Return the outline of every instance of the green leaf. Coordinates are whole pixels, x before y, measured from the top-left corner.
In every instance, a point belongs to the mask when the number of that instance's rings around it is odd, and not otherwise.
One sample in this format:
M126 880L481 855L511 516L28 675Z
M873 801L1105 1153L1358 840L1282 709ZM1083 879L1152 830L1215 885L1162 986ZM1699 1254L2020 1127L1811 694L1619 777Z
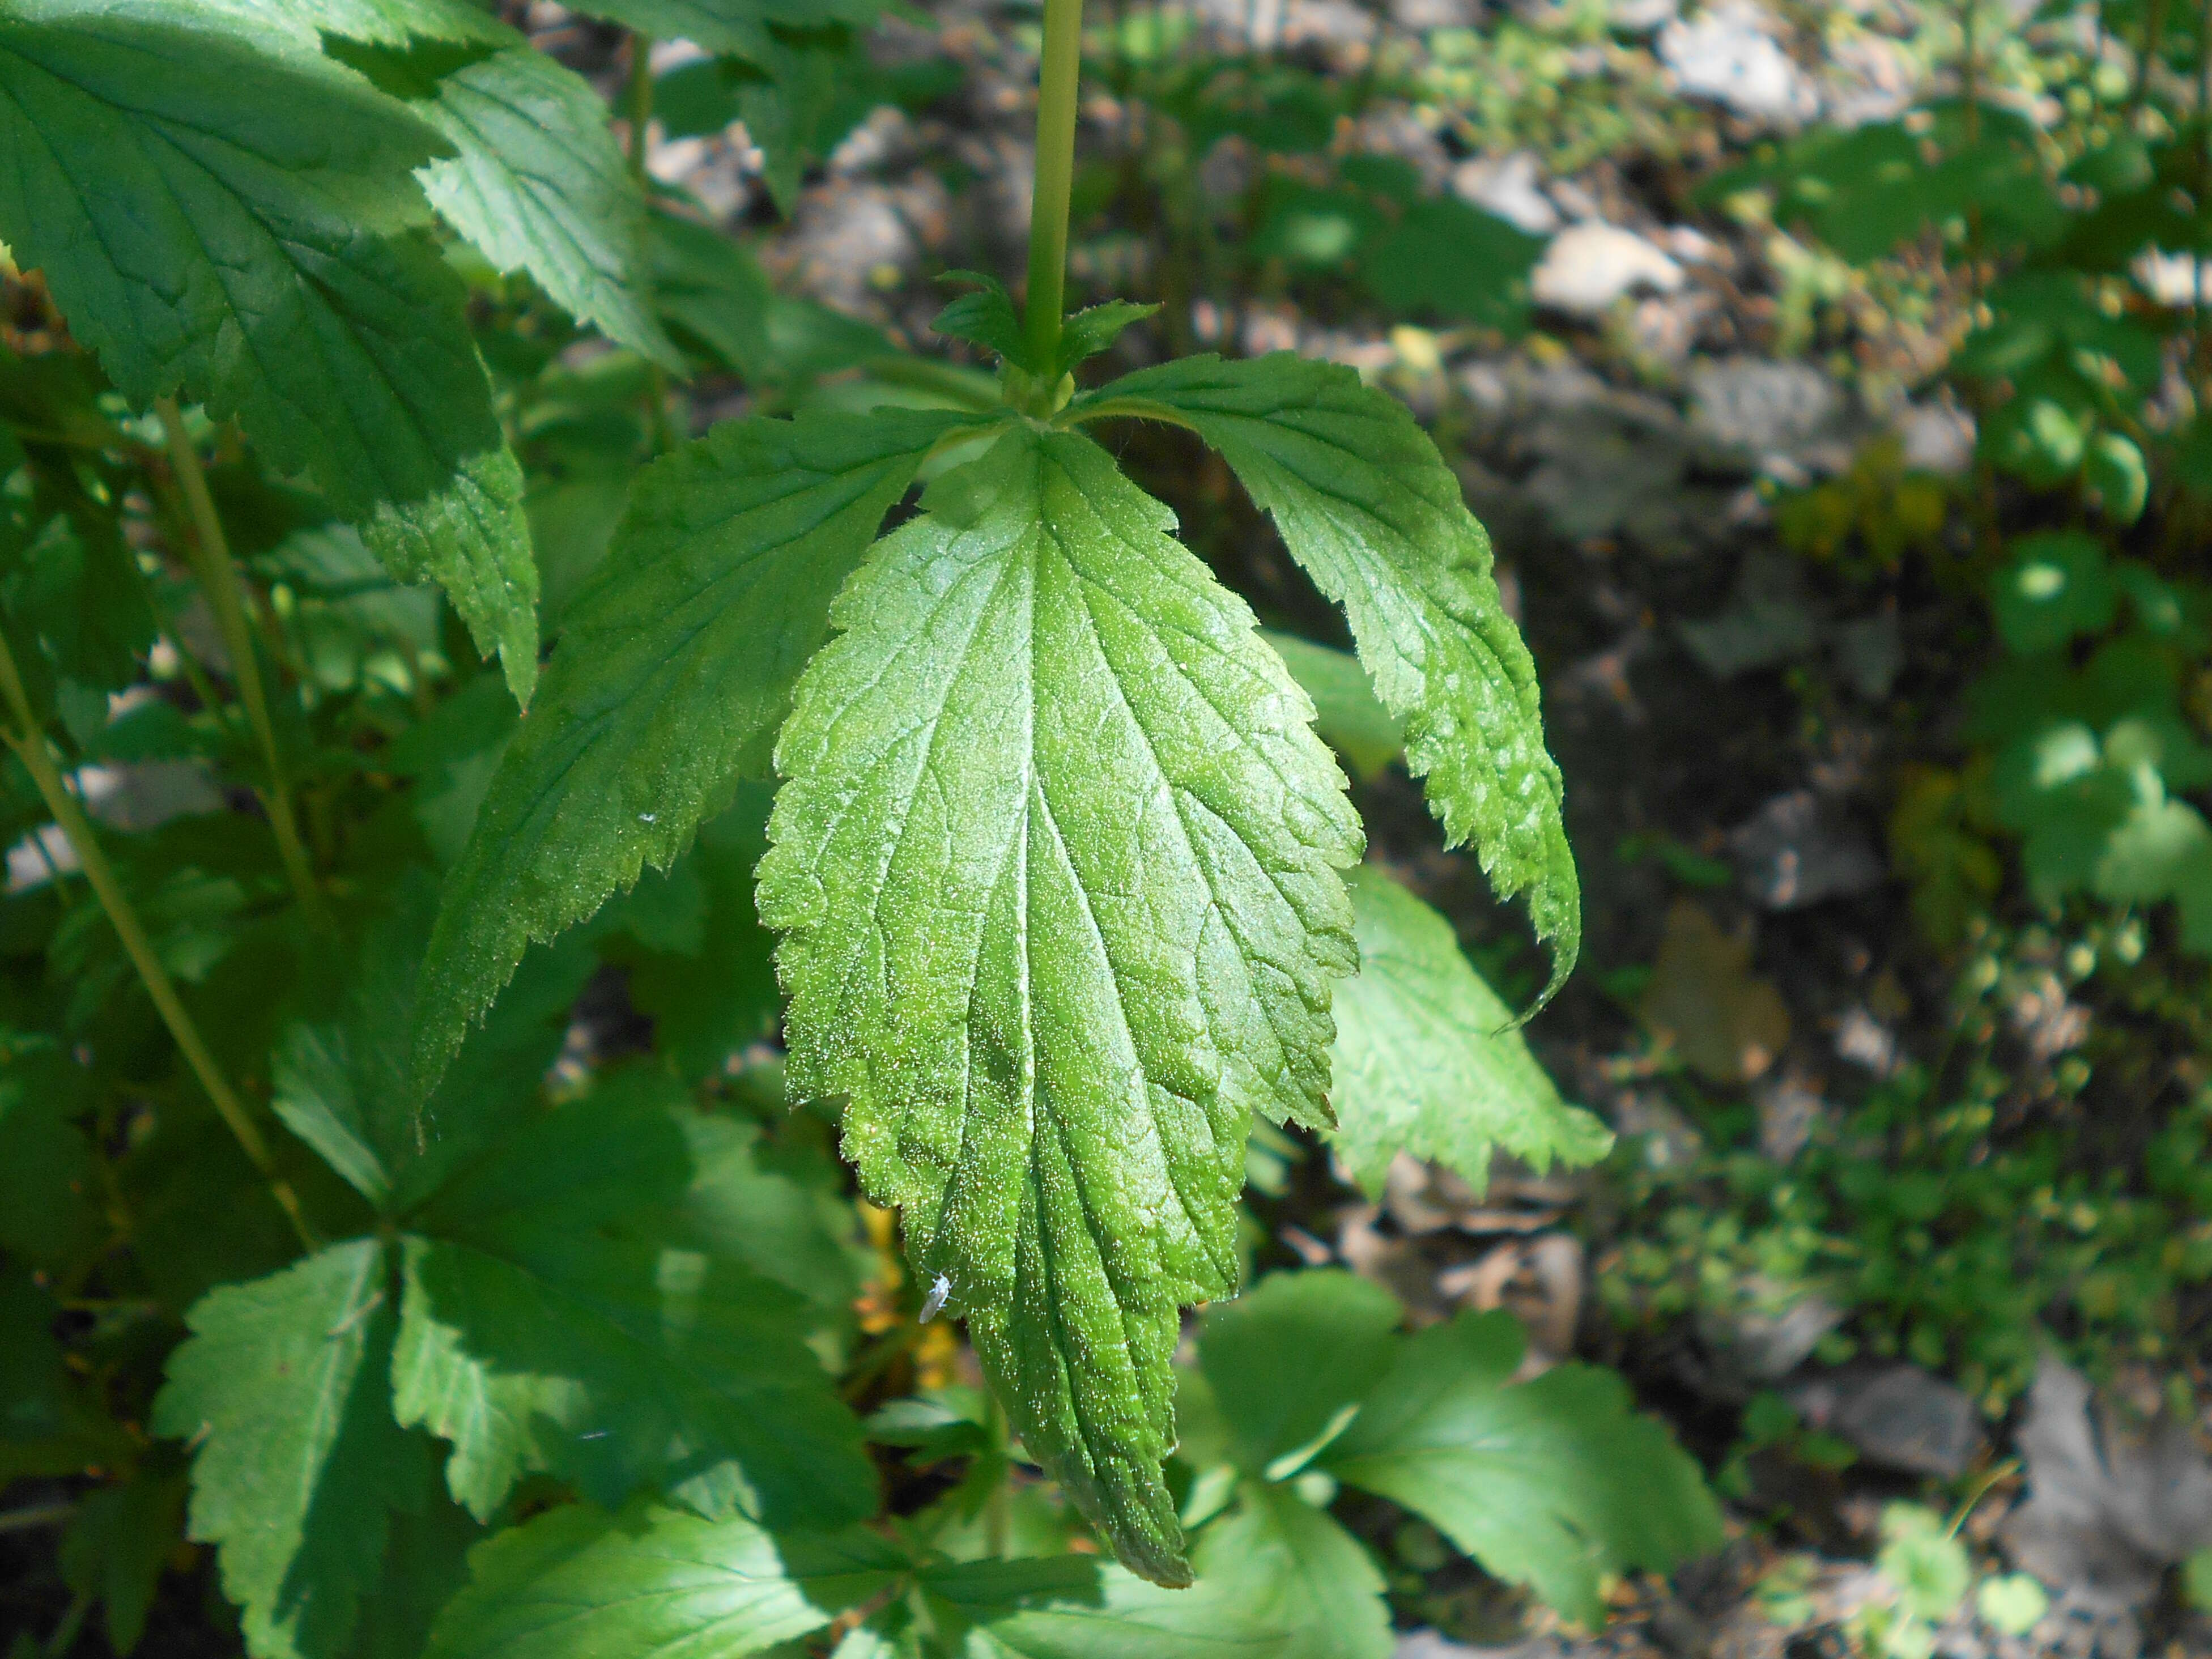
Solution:
M946 1565L924 1570L921 1582L939 1630L964 1632L965 1641L955 1650L964 1659L1259 1659L1278 1654L1282 1635L1250 1617L1249 1579L1243 1574L1212 1576L1188 1589L1163 1589L1094 1556L1064 1556Z
M1355 656L1290 635L1263 629L1263 637L1275 648L1316 707L1316 730L1334 746L1363 781L1374 778L1405 751L1404 726L1381 704L1366 674Z
M1401 1152L1448 1164L1480 1192L1485 1188L1493 1146L1500 1146L1541 1171L1554 1160L1584 1165L1605 1156L1613 1137L1591 1114L1565 1103L1502 1002L1468 962L1444 918L1373 866L1365 865L1349 877L1362 969L1337 994L1338 1036L1333 1054L1338 1124L1331 1139L1362 1187L1379 1196L1391 1159Z
M1977 1612L1982 1621L2005 1635L2026 1637L2050 1610L2050 1598L2039 1583L2028 1573L2020 1572L1984 1579L1976 1595Z
M1720 1515L1695 1466L1656 1420L1632 1413L1627 1387L1615 1373L1577 1364L1558 1365L1528 1383L1510 1384L1526 1342L1511 1315L1469 1313L1411 1337L1346 1432L1322 1452L1319 1463L1340 1480L1386 1497L1426 1517L1496 1577L1529 1586L1556 1609L1592 1628L1602 1620L1601 1576L1635 1568L1662 1571L1722 1542Z
M410 171L440 151L437 136L352 72L299 44L294 34L207 11L180 27L174 9L90 0L25 0L0 24L0 141L18 161L0 180L0 228L24 268L42 267L60 307L125 395L140 406L181 387L219 419L235 416L275 467L309 473L398 577L436 579L448 590L481 650L498 650L517 698L526 701L536 672L535 579L522 513L520 471L504 441L462 310L463 285L416 228L428 209Z
M1384 707L1404 723L1411 770L1423 780L1449 846L1473 840L1495 891L1504 899L1526 891L1534 931L1552 945L1553 971L1539 1004L1563 983L1580 950L1579 884L1561 818L1561 778L1545 747L1534 666L1498 595L1487 535L1463 505L1457 480L1407 410L1387 393L1364 386L1352 369L1280 353L1252 361L1189 358L1127 376L1075 404L1076 419L1127 414L1188 426L1224 456L1322 592L1345 606L1358 651Z
M313 35L328 33L386 46L404 47L417 39L466 44L508 43L515 34L490 13L465 0L194 0L199 5L219 4L265 22L273 9Z
M1288 1479L1350 1425L1362 1398L1390 1365L1394 1334L1403 1319L1403 1308L1386 1290L1341 1270L1273 1273L1243 1297L1215 1304L1206 1312L1199 1343L1200 1362L1246 1472L1273 1480Z
M453 144L455 157L431 161L418 174L430 203L502 273L526 270L555 303L614 340L680 373L686 366L652 313L645 233L645 203L607 125L607 106L590 84L555 60L526 45L515 45L464 64L404 90L418 113Z
M1008 362L1031 368L1020 319L1005 286L994 276L969 270L947 272L942 281L969 285L972 290L956 298L941 309L930 325L933 333L979 345Z
M1883 1541L1876 1559L1881 1572L1896 1587L1905 1609L1912 1616L1935 1625L1948 1620L1964 1601L1972 1583L1972 1568L1966 1547L1936 1513L1917 1504L1891 1503L1882 1511L1881 1527Z
M110 1644L118 1655L128 1655L141 1638L163 1568L181 1541L187 1480L180 1468L165 1468L149 1463L118 1485L100 1488L82 1498L61 1541L59 1560L64 1580L74 1593L102 1601Z
M736 1659L806 1635L888 1587L903 1560L890 1546L860 1528L829 1537L780 1538L743 1519L708 1522L677 1510L643 1502L611 1515L586 1504L559 1507L497 1535L471 1553L470 1582L436 1623L426 1659L689 1659L691 1655Z
M572 9L611 21L653 39L688 40L712 52L734 53L757 64L772 56L776 46L769 25L792 30L821 29L839 24L860 24L872 20L877 9L873 0L580 0Z
M491 1516L524 1473L551 1472L610 1508L650 1486L714 1516L742 1511L773 1524L838 1525L872 1511L877 1486L855 1419L835 1397L804 1340L808 1321L800 1297L752 1270L736 1245L695 1228L688 1213L702 1173L689 1117L650 1092L607 1090L532 1120L438 1192L404 1237L405 1296L392 1376L397 1417L453 1442L447 1477L453 1496L480 1519Z
M1999 634L2013 650L2025 653L2054 648L2082 634L2095 632L2109 625L2117 611L2119 593L2100 543L2082 532L2057 531L2027 536L2014 544L2014 562L1995 577L1990 597Z
M503 758L448 887L422 970L415 1049L416 1087L426 1093L533 939L548 941L635 880L647 862L665 868L743 776L763 771L793 683L827 634L829 604L934 443L972 416L889 410L861 419L835 416L728 422L639 474L629 512L604 563L571 604L540 701Z
M1251 1623L1282 1632L1270 1659L1389 1659L1395 1647L1383 1577L1368 1550L1333 1517L1279 1486L1247 1482L1237 1509L1206 1529L1194 1554L1201 1578L1230 1574L1246 1591L1241 1612Z
M155 1431L196 1444L189 1535L219 1547L223 1590L241 1608L248 1650L264 1659L310 1659L343 1653L355 1629L360 1601L376 1589L392 1508L413 1509L422 1500L423 1458L392 1421L386 1378L395 1318L388 1298L389 1265L381 1243L367 1238L330 1247L269 1278L214 1291L186 1316L193 1335L174 1352L152 1417Z
M1249 1113L1325 1124L1329 981L1353 961L1338 866L1355 857L1361 836L1334 765L1310 729L1310 707L1253 629L1250 613L1167 533L1174 520L1084 437L1021 429L932 487L926 515L884 540L836 607L840 635L806 673L776 752L785 776L759 878L763 920L781 931L793 1095L848 1100L845 1147L872 1195L903 1209L912 1257L924 1279L941 1273L1022 1438L1135 1570L1171 1583L1188 1576L1160 1460L1173 1443L1170 1364L1180 1304L1225 1295L1236 1284L1236 1211Z
M1064 318L1053 370L1054 379L1091 357L1109 349L1125 329L1158 313L1159 304L1140 304L1122 301L1112 301L1088 307Z
M23 1261L49 1269L64 1267L97 1249L108 1234L99 1203L100 1172L92 1142L71 1116L89 1105L75 1060L52 1051L16 1058L0 1073L0 1245Z

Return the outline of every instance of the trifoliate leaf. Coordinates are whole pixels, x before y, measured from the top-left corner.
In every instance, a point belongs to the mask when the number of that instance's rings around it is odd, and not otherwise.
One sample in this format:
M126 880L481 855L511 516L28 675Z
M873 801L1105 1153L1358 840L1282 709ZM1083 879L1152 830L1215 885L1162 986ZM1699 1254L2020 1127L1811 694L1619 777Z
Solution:
M307 472L402 580L434 577L448 591L481 650L498 651L518 699L526 700L536 672L535 570L529 556L520 469L504 442L462 310L464 287L416 228L428 207L410 172L443 148L435 133L350 71L299 43L290 28L247 30L237 18L105 0L27 0L0 22L0 141L18 161L0 180L0 228L22 266L43 268L61 309L124 393L139 405L181 388L219 418L236 416L268 459L283 471Z
M394 1323L387 1254L379 1240L362 1239L330 1247L269 1278L215 1290L186 1316L193 1335L174 1352L152 1418L155 1431L196 1444L189 1535L218 1547L223 1590L240 1607L247 1648L260 1659L318 1659L346 1652L361 1601L378 1583L390 1510L419 1505L428 1464L392 1420L387 1378Z
M1551 945L1553 969L1540 1003L1563 983L1580 949L1579 885L1562 823L1560 773L1544 747L1539 691L1531 657L1499 599L1487 536L1463 504L1456 479L1408 410L1389 394L1364 386L1351 368L1281 354L1236 362L1200 356L1136 373L1076 403L1072 413L1079 421L1121 415L1166 420L1192 428L1229 462L1257 505L1271 513L1289 550L1326 594L1345 606L1357 646L1384 707L1405 723L1408 758L1453 846L1471 839L1499 896L1526 893L1534 931Z
M1297 637L1269 630L1262 635L1284 659L1291 673L1315 703L1316 731L1338 750L1361 779L1373 778L1405 751L1404 725L1382 705L1357 657Z
M1632 1413L1628 1389L1617 1374L1578 1364L1559 1365L1525 1384L1509 1383L1525 1351L1525 1336L1510 1313L1469 1314L1415 1334L1400 1347L1393 1369L1368 1395L1357 1419L1318 1460L1336 1478L1390 1498L1426 1517L1494 1576L1528 1585L1559 1611L1593 1628L1602 1619L1601 1577L1632 1568L1664 1571L1722 1542L1720 1515L1695 1466L1656 1420Z
M647 862L665 868L743 775L763 770L793 684L828 632L829 604L936 441L974 417L934 412L889 412L726 422L638 475L629 509L605 562L570 605L542 697L506 754L449 884L422 974L415 1051L416 1087L427 1093L473 1020L494 1000L531 940L549 940L635 881Z
M1206 1315L1199 1345L1200 1364L1241 1462L1249 1474L1275 1480L1288 1479L1349 1426L1364 1395L1390 1365L1392 1334L1403 1319L1403 1308L1386 1290L1343 1271L1310 1271L1273 1274L1244 1297L1215 1304Z
M1333 1054L1338 1124L1331 1139L1364 1188L1379 1196L1390 1163L1398 1152L1445 1164L1483 1191L1493 1147L1501 1147L1541 1171L1554 1160L1585 1165L1604 1156L1613 1138L1595 1117L1566 1104L1511 1021L1511 1012L1468 963L1444 918L1373 866L1363 866L1350 877L1362 971L1337 992L1338 1037Z
M480 1518L490 1516L523 1473L552 1472L610 1507L645 1486L669 1492L706 1515L749 1514L775 1524L840 1525L872 1511L877 1490L855 1418L837 1401L803 1339L809 1322L802 1300L686 1226L685 1207L698 1173L685 1114L649 1096L599 1094L532 1121L435 1195L404 1236L405 1296L392 1374L395 1414L454 1443L447 1476L454 1497Z
M607 105L587 82L542 52L519 43L434 76L410 60L361 64L450 141L457 155L428 162L417 175L432 204L502 273L526 270L554 302L613 339L681 373L685 364L652 313L645 232L645 203L607 125Z
M1234 1571L1210 1576L1188 1589L1162 1589L1095 1557L1073 1554L1022 1559L987 1560L927 1568L920 1578L938 1630L963 1634L962 1659L1261 1659L1279 1654L1283 1634L1251 1617L1249 1576Z
M1334 765L1310 729L1310 708L1236 600L1168 532L1174 520L1084 437L1021 429L932 488L927 514L885 539L836 605L840 635L809 668L776 750L785 776L759 878L763 920L781 931L793 1091L799 1098L848 1098L845 1147L873 1196L903 1208L911 1255L925 1280L941 1273L1022 1438L1135 1569L1167 1583L1188 1577L1160 1460L1173 1443L1170 1365L1180 1304L1224 1295L1236 1283L1235 1215L1249 1111L1323 1124L1330 981L1352 965L1340 878L1361 839Z
M1389 1659L1395 1648L1382 1574L1368 1550L1332 1516L1282 1486L1248 1480L1237 1509L1206 1529L1194 1553L1201 1579L1231 1574L1244 1589L1243 1615L1255 1625L1282 1632L1270 1659Z
M804 1637L892 1584L903 1558L877 1535L860 1528L830 1536L778 1537L743 1519L710 1520L642 1501L615 1515L585 1504L558 1508L499 1534L471 1553L471 1582L439 1616L425 1659L684 1659L693 1655L736 1659Z

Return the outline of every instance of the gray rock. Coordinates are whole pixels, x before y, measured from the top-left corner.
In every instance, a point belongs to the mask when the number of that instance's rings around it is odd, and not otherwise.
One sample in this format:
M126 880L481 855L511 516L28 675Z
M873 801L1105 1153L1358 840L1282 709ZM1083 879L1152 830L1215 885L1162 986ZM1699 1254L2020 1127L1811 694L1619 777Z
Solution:
M1725 1367L1755 1385L1776 1382L1808 1358L1821 1339L1843 1323L1847 1311L1820 1294L1783 1285L1756 1273L1741 1285L1736 1306L1733 1310L1709 1310L1698 1316L1701 1334Z
M1753 556L1745 560L1726 607L1709 618L1677 623L1677 631L1690 651L1711 674L1722 680L1793 660L1816 648L1821 620L1803 590L1802 574L1795 562L1785 558Z
M1977 428L1972 416L1946 400L1909 405L1897 426L1903 446L1902 461L1910 468L1948 476L1963 475L1971 466L1977 440Z
M1718 103L1741 115L1775 125L1795 125L1818 112L1818 94L1811 82L1776 40L1776 21L1762 8L1747 0L1720 0L1692 19L1677 19L1659 31L1657 53L1683 94Z
M1838 624L1832 632L1830 644L1838 672L1844 682L1867 701L1877 703L1887 697L1905 665L1904 643L1895 612L1885 611Z
M2027 1466L2029 1500L2008 1516L2002 1534L2016 1563L2048 1584L2069 1588L2087 1607L2130 1608L2144 1603L2155 1593L2163 1569L2212 1544L2212 1467L2189 1425L2162 1416L2148 1422L2131 1420L2108 1403L2097 1402L2086 1379L2053 1356L2045 1356L2016 1441Z
M1826 1115L1826 1103L1814 1086L1794 1069L1769 1074L1754 1089L1754 1100L1759 1114L1759 1138L1761 1154L1777 1164L1785 1166L1793 1162Z
M1703 440L1725 456L1752 460L1765 470L1777 471L1778 461L1802 467L1810 450L1830 444L1838 436L1849 405L1844 393L1832 379L1812 364L1738 357L1698 364L1691 372L1691 428Z
M1474 158L1461 163L1451 175L1451 190L1462 200L1498 216L1531 234L1546 234L1556 229L1560 222L1557 209L1540 187L1540 161L1532 152L1518 151L1499 158Z
M1811 1380L1793 1391L1792 1398L1810 1425L1838 1433L1872 1462L1888 1468L1951 1480L1963 1472L1982 1447L1984 1437L1973 1402L1962 1390L1913 1364L1901 1364L1843 1372Z
M1611 0L1607 18L1613 27L1628 33L1648 34L1674 20L1680 12L1679 0Z
M1826 899L1866 892L1880 884L1885 873L1882 861L1863 836L1838 818L1831 807L1810 789L1800 789L1772 798L1730 835L1730 848L1744 892L1764 908L1772 910L1798 909Z
M1595 221L1571 226L1555 235L1531 276L1531 293L1538 305L1573 316L1601 316L1623 296L1641 288L1669 294L1680 289L1685 277L1679 264L1650 240L1619 227Z

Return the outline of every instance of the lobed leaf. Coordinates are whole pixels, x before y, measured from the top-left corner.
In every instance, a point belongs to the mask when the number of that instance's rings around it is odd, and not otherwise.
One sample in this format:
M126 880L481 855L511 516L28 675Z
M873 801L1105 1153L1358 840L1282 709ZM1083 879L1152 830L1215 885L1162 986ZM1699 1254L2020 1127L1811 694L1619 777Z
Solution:
M583 1504L554 1509L493 1538L471 1553L471 1582L439 1616L425 1659L690 1659L690 1655L738 1659L807 1635L890 1585L904 1560L894 1548L862 1528L826 1537L780 1537L740 1518L716 1522L642 1501L613 1515Z
M1250 1475L1287 1479L1349 1425L1364 1395L1389 1366L1394 1334L1404 1318L1404 1309L1387 1290L1344 1271L1328 1270L1271 1274L1245 1296L1212 1306L1205 1316L1198 1347L1200 1367L1223 1417L1238 1462Z
M534 940L549 940L635 882L647 862L665 868L745 775L764 769L794 682L828 632L829 604L934 444L975 417L939 412L881 411L863 418L829 415L729 422L642 471L606 560L570 604L542 696L504 757L447 886L422 972L414 1053L416 1089L425 1094Z
M963 1659L1258 1659L1279 1653L1282 1633L1255 1619L1242 1575L1211 1576L1188 1589L1163 1589L1096 1557L1072 1555L939 1565L921 1573L921 1587L939 1630L961 1634Z
M1368 1549L1330 1515L1282 1486L1248 1480L1237 1509L1206 1529L1195 1555L1201 1575L1231 1575L1246 1589L1240 1610L1245 1620L1282 1632L1269 1659L1389 1659L1395 1647L1382 1573Z
M224 1593L241 1607L247 1646L263 1659L319 1659L347 1651L362 1601L378 1583L391 1510L420 1506L428 1462L392 1420L386 1381L394 1327L388 1257L380 1241L364 1238L329 1247L266 1279L215 1290L186 1318L193 1334L174 1352L152 1417L155 1431L196 1443L189 1535L218 1547Z
M1493 1148L1500 1146L1541 1172L1555 1159L1581 1166L1605 1156L1613 1137L1590 1113L1566 1104L1511 1021L1511 1012L1468 963L1444 918L1373 866L1364 865L1349 877L1362 969L1337 994L1338 1036L1333 1055L1338 1122L1331 1139L1358 1181L1372 1194L1380 1194L1390 1162L1400 1152L1445 1164L1482 1191Z
M1024 1441L1136 1571L1169 1583L1188 1578L1161 1462L1173 1442L1170 1360L1181 1304L1225 1295L1236 1284L1235 1227L1249 1112L1325 1124L1330 981L1354 960L1340 877L1361 842L1338 771L1310 730L1311 708L1236 600L1168 532L1174 520L1085 437L1021 428L931 488L925 515L885 539L836 604L837 637L807 671L776 751L786 781L759 875L762 917L781 932L793 1094L846 1100L845 1147L872 1195L904 1210L910 1252L923 1279L941 1273Z
M1526 892L1534 930L1552 947L1553 969L1539 1005L1563 984L1580 950L1580 888L1562 822L1560 773L1544 746L1539 691L1531 657L1498 597L1487 535L1464 507L1456 479L1408 410L1389 394L1364 386L1352 369L1282 353L1240 362L1200 356L1138 372L1075 402L1069 417L1079 422L1127 415L1186 425L1224 456L1259 507L1271 513L1288 549L1326 595L1345 606L1358 652L1385 708L1405 723L1407 754L1452 846L1472 840L1494 889L1503 899Z
M405 1296L392 1371L395 1414L453 1442L447 1477L454 1497L482 1520L491 1516L524 1473L549 1471L611 1508L644 1487L666 1491L709 1516L742 1512L776 1525L837 1525L872 1512L878 1494L856 1419L835 1397L804 1340L810 1321L803 1300L747 1265L744 1243L696 1231L690 1211L701 1175L693 1115L648 1094L600 1090L581 1103L538 1117L440 1190L404 1235Z
M353 73L298 42L291 27L252 31L235 15L103 0L23 0L0 22L0 139L16 162L0 179L0 228L23 266L41 268L72 328L136 404L183 389L219 419L235 416L276 467L309 473L396 576L444 585L482 650L498 652L517 699L526 701L536 675L535 571L529 552L520 469L505 444L462 310L463 285L417 229L428 209L410 173L443 148L436 134Z
M1496 1577L1529 1585L1554 1608L1592 1628L1603 1620L1602 1577L1629 1569L1663 1571L1721 1544L1721 1515L1694 1465L1657 1420L1634 1413L1626 1382L1615 1373L1575 1363L1554 1367L1527 1383L1510 1382L1525 1350L1525 1336L1510 1313L1469 1314L1417 1334L1400 1345L1393 1368L1368 1395L1357 1419L1319 1460L1336 1477L1423 1514Z

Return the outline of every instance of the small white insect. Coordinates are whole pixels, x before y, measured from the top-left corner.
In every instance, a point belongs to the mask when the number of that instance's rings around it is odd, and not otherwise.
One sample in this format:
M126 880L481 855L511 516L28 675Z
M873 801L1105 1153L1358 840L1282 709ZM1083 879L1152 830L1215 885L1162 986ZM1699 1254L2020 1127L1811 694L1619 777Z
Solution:
M649 824L655 823L657 819L657 814L648 813L640 813L638 816L639 821Z
M941 1273L936 1275L933 1285L926 1297L919 1316L919 1322L927 1323L942 1310L952 1289L951 1282L948 1275Z

